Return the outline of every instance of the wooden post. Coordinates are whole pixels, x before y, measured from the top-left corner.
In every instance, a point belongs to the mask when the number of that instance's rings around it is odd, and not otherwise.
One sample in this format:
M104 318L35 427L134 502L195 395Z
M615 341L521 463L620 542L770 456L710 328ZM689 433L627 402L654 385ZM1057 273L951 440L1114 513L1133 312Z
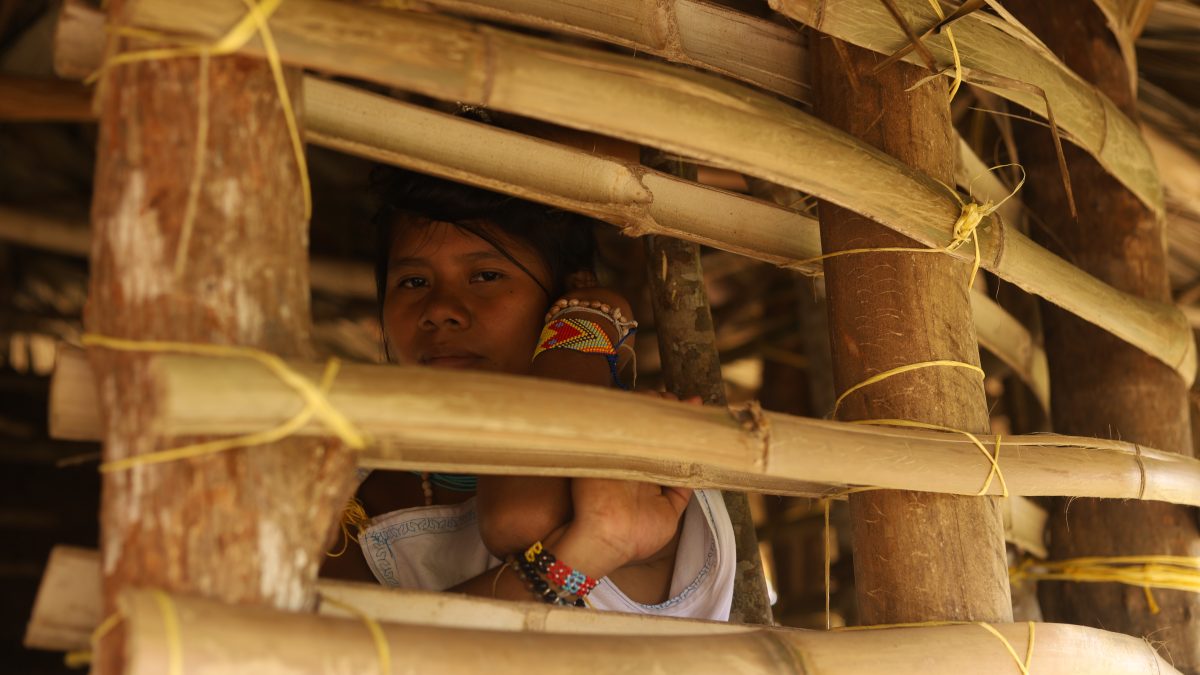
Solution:
M873 491L850 496L857 597L862 624L941 620L1011 621L1002 521L995 499L894 491ZM832 351L836 389L840 393L874 375L904 365L933 360L950 360L979 364L979 353L970 311L968 281L970 265L939 254L866 253L839 257L825 261ZM815 33L811 42L817 115L947 184L953 182L954 152L946 83L939 78L909 92L929 72L900 62L873 76L871 71L881 56ZM988 417L981 377L966 368L932 367L896 375L853 393L841 406L840 420L894 418L921 421L973 432L987 431ZM918 245L914 242L848 210L824 202L819 207L824 251ZM987 462L981 458L980 486L987 474ZM943 223L948 242L953 223Z
M311 356L306 217L295 158L271 71L264 61L244 57L220 57L207 62L184 57L112 68L102 83L98 156L92 212L94 232L86 326L91 333L123 338L247 345L287 355ZM119 590L129 586L156 587L233 602L296 610L311 606L318 567L349 492L353 459L337 441L307 438L230 451L218 456L139 467L103 476L101 538L106 607L110 613ZM145 356L92 347L89 351L105 420L104 459L110 461L189 443L197 439L167 437L146 424L161 404L157 380ZM99 672L117 672L122 659L115 638L101 645ZM110 21L121 26L128 4L111 2ZM197 190L190 234L184 232L191 189ZM300 73L292 69L286 75L296 103Z
M648 235L645 240L649 285L664 379L667 390L683 398L698 395L708 404L725 406L726 401L710 306L706 294L698 244L656 235ZM773 620L756 533L747 497L744 493L725 490L722 495L734 529L737 548L737 569L730 620L745 623L771 625ZM642 163L668 171L695 181L695 167L666 162L659 153L645 149Z
M1177 373L1106 332L1048 305L1043 305L1044 332L1051 379L1053 428L1060 433L1117 438L1187 455L1193 453L1186 386ZM1124 291L1161 301L1170 301L1163 224L1134 196L1085 153L1070 145L1064 147L1079 217L1071 219L1054 153L1046 152L1048 133L1039 127L1018 124L1020 158L1029 175L1024 199L1083 270ZM1155 503L1083 499L1059 500L1050 521L1051 557L1057 559L1092 556L1167 554L1196 556L1200 548L1195 509ZM1153 614L1142 589L1114 584L1043 583L1040 594L1046 619L1075 622L1147 637L1186 672L1200 673L1200 595L1178 591L1152 591L1161 611ZM1136 97L1121 53L1098 8L1087 0L1048 4L1015 0L1005 4L1069 66L1115 102L1127 116L1137 120Z

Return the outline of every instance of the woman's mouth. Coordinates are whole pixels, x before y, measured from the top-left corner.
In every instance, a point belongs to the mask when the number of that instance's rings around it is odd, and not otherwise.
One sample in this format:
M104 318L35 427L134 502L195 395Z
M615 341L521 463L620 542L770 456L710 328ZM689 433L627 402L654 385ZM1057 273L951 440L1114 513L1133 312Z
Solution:
M421 356L419 360L420 364L434 367L468 369L480 367L484 360L480 355L464 351L436 351Z

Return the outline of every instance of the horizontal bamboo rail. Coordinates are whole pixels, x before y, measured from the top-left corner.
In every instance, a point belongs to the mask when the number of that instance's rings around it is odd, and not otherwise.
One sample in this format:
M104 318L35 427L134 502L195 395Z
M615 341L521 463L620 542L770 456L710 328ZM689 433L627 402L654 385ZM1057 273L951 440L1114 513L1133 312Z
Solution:
M704 0L607 0L596 5L568 3L555 0L422 0L423 5L462 16L487 19L561 34L587 37L725 75L796 100L807 100L807 53L802 32ZM383 7L388 2L373 2Z
M1067 67L1028 30L994 2L987 3L1005 16L999 17L983 12L974 12L954 22L953 29L965 80L1047 117L1047 98L1056 122L1074 143L1094 156L1100 164L1160 216L1164 213L1162 189L1153 159L1135 124L1106 96ZM888 6L876 0L844 0L833 4L817 0L768 0L773 9L815 29L861 47L889 55L908 45L910 41L890 13ZM892 0L906 21L919 33L939 22L939 17L925 0ZM922 40L951 78L954 74L954 59L945 31ZM920 64L918 55L911 52L905 60Z
M69 256L86 258L90 254L92 237L90 229L85 222L0 205L0 240ZM310 286L317 291L341 296L372 299L376 297L374 274L371 266L353 261L315 257L310 262Z
M621 641L612 653L627 653L636 646L625 641L648 641L656 649L676 638L725 640L741 636L770 646L769 667L787 672L786 654L795 654L808 672L904 673L909 665L923 672L1000 672L1017 669L1000 641L979 627L970 625L864 631L819 632L780 628L760 629L734 624L551 607L541 603L497 601L454 594L388 589L378 585L320 580L318 615L274 614L269 622L284 621L278 632L245 616L233 623L242 635L229 644L241 648L253 641L275 643L273 637L302 638L316 642L325 652L303 665L309 667L352 654L354 663L342 663L351 672L370 672L379 666L370 634L348 607L383 624L387 636L411 630L423 637L440 636L455 640L471 639L480 632L508 646L501 651L487 651L492 645L471 644L471 649L495 660L517 646L546 641L541 647L583 636L586 641ZM71 650L87 648L92 631L101 623L99 554L95 552L58 546L51 555L25 638L26 646L42 649ZM1142 640L1087 628L1048 624L1037 624L1031 673L1143 672L1174 673ZM176 598L171 604L180 619L181 644L207 643L207 630L192 623L201 613L235 611L213 603ZM420 672L456 672L457 664L438 659L432 643L416 647L406 645L391 650L393 668L402 664ZM155 618L161 626L161 603L152 597L143 597L157 613L143 614L138 609L141 598L123 603L132 625L145 646L170 644L165 635L153 635ZM938 646L938 669L929 671L928 646L922 659L920 644L928 640L957 644L967 653L944 656ZM1026 624L1002 624L994 626L1023 658L1029 631ZM588 672L602 672L609 659L585 659ZM322 639L337 639L343 629L358 636L343 644L323 644ZM701 656L728 651L728 644L716 652L708 642L692 649ZM270 655L260 652L240 655L247 663L262 664ZM300 625L315 622L337 634L311 633ZM694 666L671 658L668 671ZM212 635L215 645L224 645L226 636ZM141 663L148 670L165 661ZM1075 649L1097 652L1077 656ZM576 655L565 662L580 661ZM736 669L712 672L743 672Z
M463 673L529 673L552 663L557 673L687 672L695 674L780 673L894 675L1008 671L1029 654L1028 670L1041 675L1107 673L1171 673L1176 671L1142 639L1079 626L1038 623L1034 648L1028 649L1031 636L1029 624L993 624L995 634L975 624L828 632L773 629L691 635L580 635L520 633L372 622L367 626L362 618L338 618L229 605L207 600L134 589L119 598L126 632L125 651L128 675L159 675L172 660L182 664L179 673L204 672L272 674L370 672Z
M611 477L697 487L716 487L818 497L861 486L969 495L978 493L991 472L991 463L970 440L959 434L818 420L747 409L702 408L562 382L476 372L450 372L431 368L344 364L328 399L373 441L360 454L359 465L368 467L501 474ZM1010 495L1139 498L1200 506L1200 461L1118 441L1040 434L1004 437L998 464ZM236 435L268 430L294 417L304 405L296 392L260 365L243 358L160 355L149 359L149 376L157 378L161 398L152 427L165 436ZM64 349L51 386L50 434L66 439L98 439L99 419L85 359ZM324 367L319 363L292 363L296 370L315 383ZM321 436L331 432L312 420L296 433ZM987 494L1002 495L1001 479L991 480ZM990 452L996 438L978 436Z
M335 601L319 603L317 612L330 616L349 616L337 603L351 606L380 621L517 632L538 632L572 634L696 635L745 632L753 628L731 623L654 617L616 612L579 612L538 602L516 602L486 599L456 594L386 588L377 584L321 579L317 582L319 599ZM91 636L104 617L102 608L100 556L98 551L66 546L57 546L51 551L22 643L28 648L55 651L74 651L88 648Z
M270 22L282 56L292 64L368 79L444 99L473 103L644 143L801 190L860 213L934 248L946 245L961 209L957 196L933 179L775 99L708 75L525 36L442 17L380 11L323 0L293 0L280 6ZM1196 376L1196 346L1185 317L1173 306L1136 298L1086 275L995 218L988 218L979 234L985 268L1109 331L1172 367L1190 384ZM179 32L214 41L243 14L237 3L207 0L180 5L163 0L133 1L131 21L144 28ZM260 44L253 39L244 49L261 56ZM965 260L972 257L967 246L952 254Z

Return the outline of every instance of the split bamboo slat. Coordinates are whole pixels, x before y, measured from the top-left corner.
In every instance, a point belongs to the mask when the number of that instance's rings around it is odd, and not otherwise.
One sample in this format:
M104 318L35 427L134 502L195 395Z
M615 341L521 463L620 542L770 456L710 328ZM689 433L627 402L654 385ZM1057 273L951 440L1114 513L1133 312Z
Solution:
M953 31L963 69L964 79L1046 117L1047 98L1057 124L1075 144L1094 156L1098 162L1160 216L1164 213L1162 190L1150 153L1136 126L1113 102L1062 63L1041 41L994 2L987 3L1002 16L977 11L953 22ZM889 55L911 43L884 3L873 0L847 0L831 4L818 0L768 0L773 9L815 29L861 47ZM918 34L939 22L939 17L925 0L893 0L896 8ZM922 40L943 67L949 67L945 74L952 78L954 58L945 31ZM905 59L919 64L919 56L911 52Z
M344 364L328 399L373 441L359 455L359 466L401 470L411 469L496 474L595 476L816 497L833 495L853 486L977 495L990 473L990 461L972 441L958 434L817 420L761 411L692 406L573 384L486 373L448 372L430 368ZM1200 460L1117 441L1046 434L1004 437L998 464L1004 480L993 479L986 494L1002 495L1004 483L1010 495L1139 498L1200 506ZM150 373L159 380L162 402L152 423L165 436L248 434L275 427L294 417L304 405L297 393L256 362L235 358L160 355L150 359ZM100 425L89 368L81 354L63 349L51 386L50 427L54 438L99 439ZM316 382L324 369L320 363L292 363L297 372ZM319 436L331 433L312 420L296 433ZM980 435L990 453L996 437Z
M801 190L866 215L928 246L943 247L962 210L957 197L946 187L781 102L713 76L515 34L444 17L381 11L322 0L289 0L277 9L270 22L282 57L293 64L368 79L444 99L473 103L658 147ZM1190 384L1196 375L1196 347L1187 320L1175 306L1135 298L1082 273L995 218L987 218L979 234L984 268L1113 333L1171 366ZM210 40L216 40L245 10L238 3L208 0L179 5L163 0L140 0L132 4L132 21L143 28L179 32ZM951 254L964 259L974 258L968 245ZM253 40L244 49L261 56L261 44Z
M553 662L556 673L688 672L696 675L750 673L859 673L863 675L956 674L966 672L1004 672L1029 659L1026 670L1043 675L1125 672L1160 673L1177 672L1142 639L1079 626L1037 623L1035 637L1025 623L994 623L990 630L975 624L825 632L776 629L682 635L579 635L448 628L284 612L258 607L244 607L144 590L132 590L119 598L126 632L127 674L157 675L176 662L179 673L203 672L272 674L370 672L470 673L529 673Z

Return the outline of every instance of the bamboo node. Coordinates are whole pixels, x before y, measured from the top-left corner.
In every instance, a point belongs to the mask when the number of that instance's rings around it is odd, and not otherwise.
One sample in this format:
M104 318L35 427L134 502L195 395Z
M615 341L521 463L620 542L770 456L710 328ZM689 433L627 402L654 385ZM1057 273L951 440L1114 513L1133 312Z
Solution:
M731 405L727 407L728 413L738 422L742 429L757 437L762 445L761 451L755 462L757 468L762 469L766 467L769 459L771 440L770 423L764 412L760 402L755 400L742 405L735 406Z
M320 419L329 429L352 449L360 450L366 447L367 437L354 426L345 415L334 407L327 397L340 366L340 361L334 357L328 361L321 382L315 385L292 369L277 355L250 347L241 346L163 341L143 341L118 338L89 333L82 337L82 344L119 351L158 353L177 353L234 358L247 358L261 364L299 394L306 405L290 419L271 429L237 437L195 444L128 457L101 464L100 471L105 473L125 470L138 466L162 463L219 453L229 450L274 442L290 436L302 428L314 416Z

